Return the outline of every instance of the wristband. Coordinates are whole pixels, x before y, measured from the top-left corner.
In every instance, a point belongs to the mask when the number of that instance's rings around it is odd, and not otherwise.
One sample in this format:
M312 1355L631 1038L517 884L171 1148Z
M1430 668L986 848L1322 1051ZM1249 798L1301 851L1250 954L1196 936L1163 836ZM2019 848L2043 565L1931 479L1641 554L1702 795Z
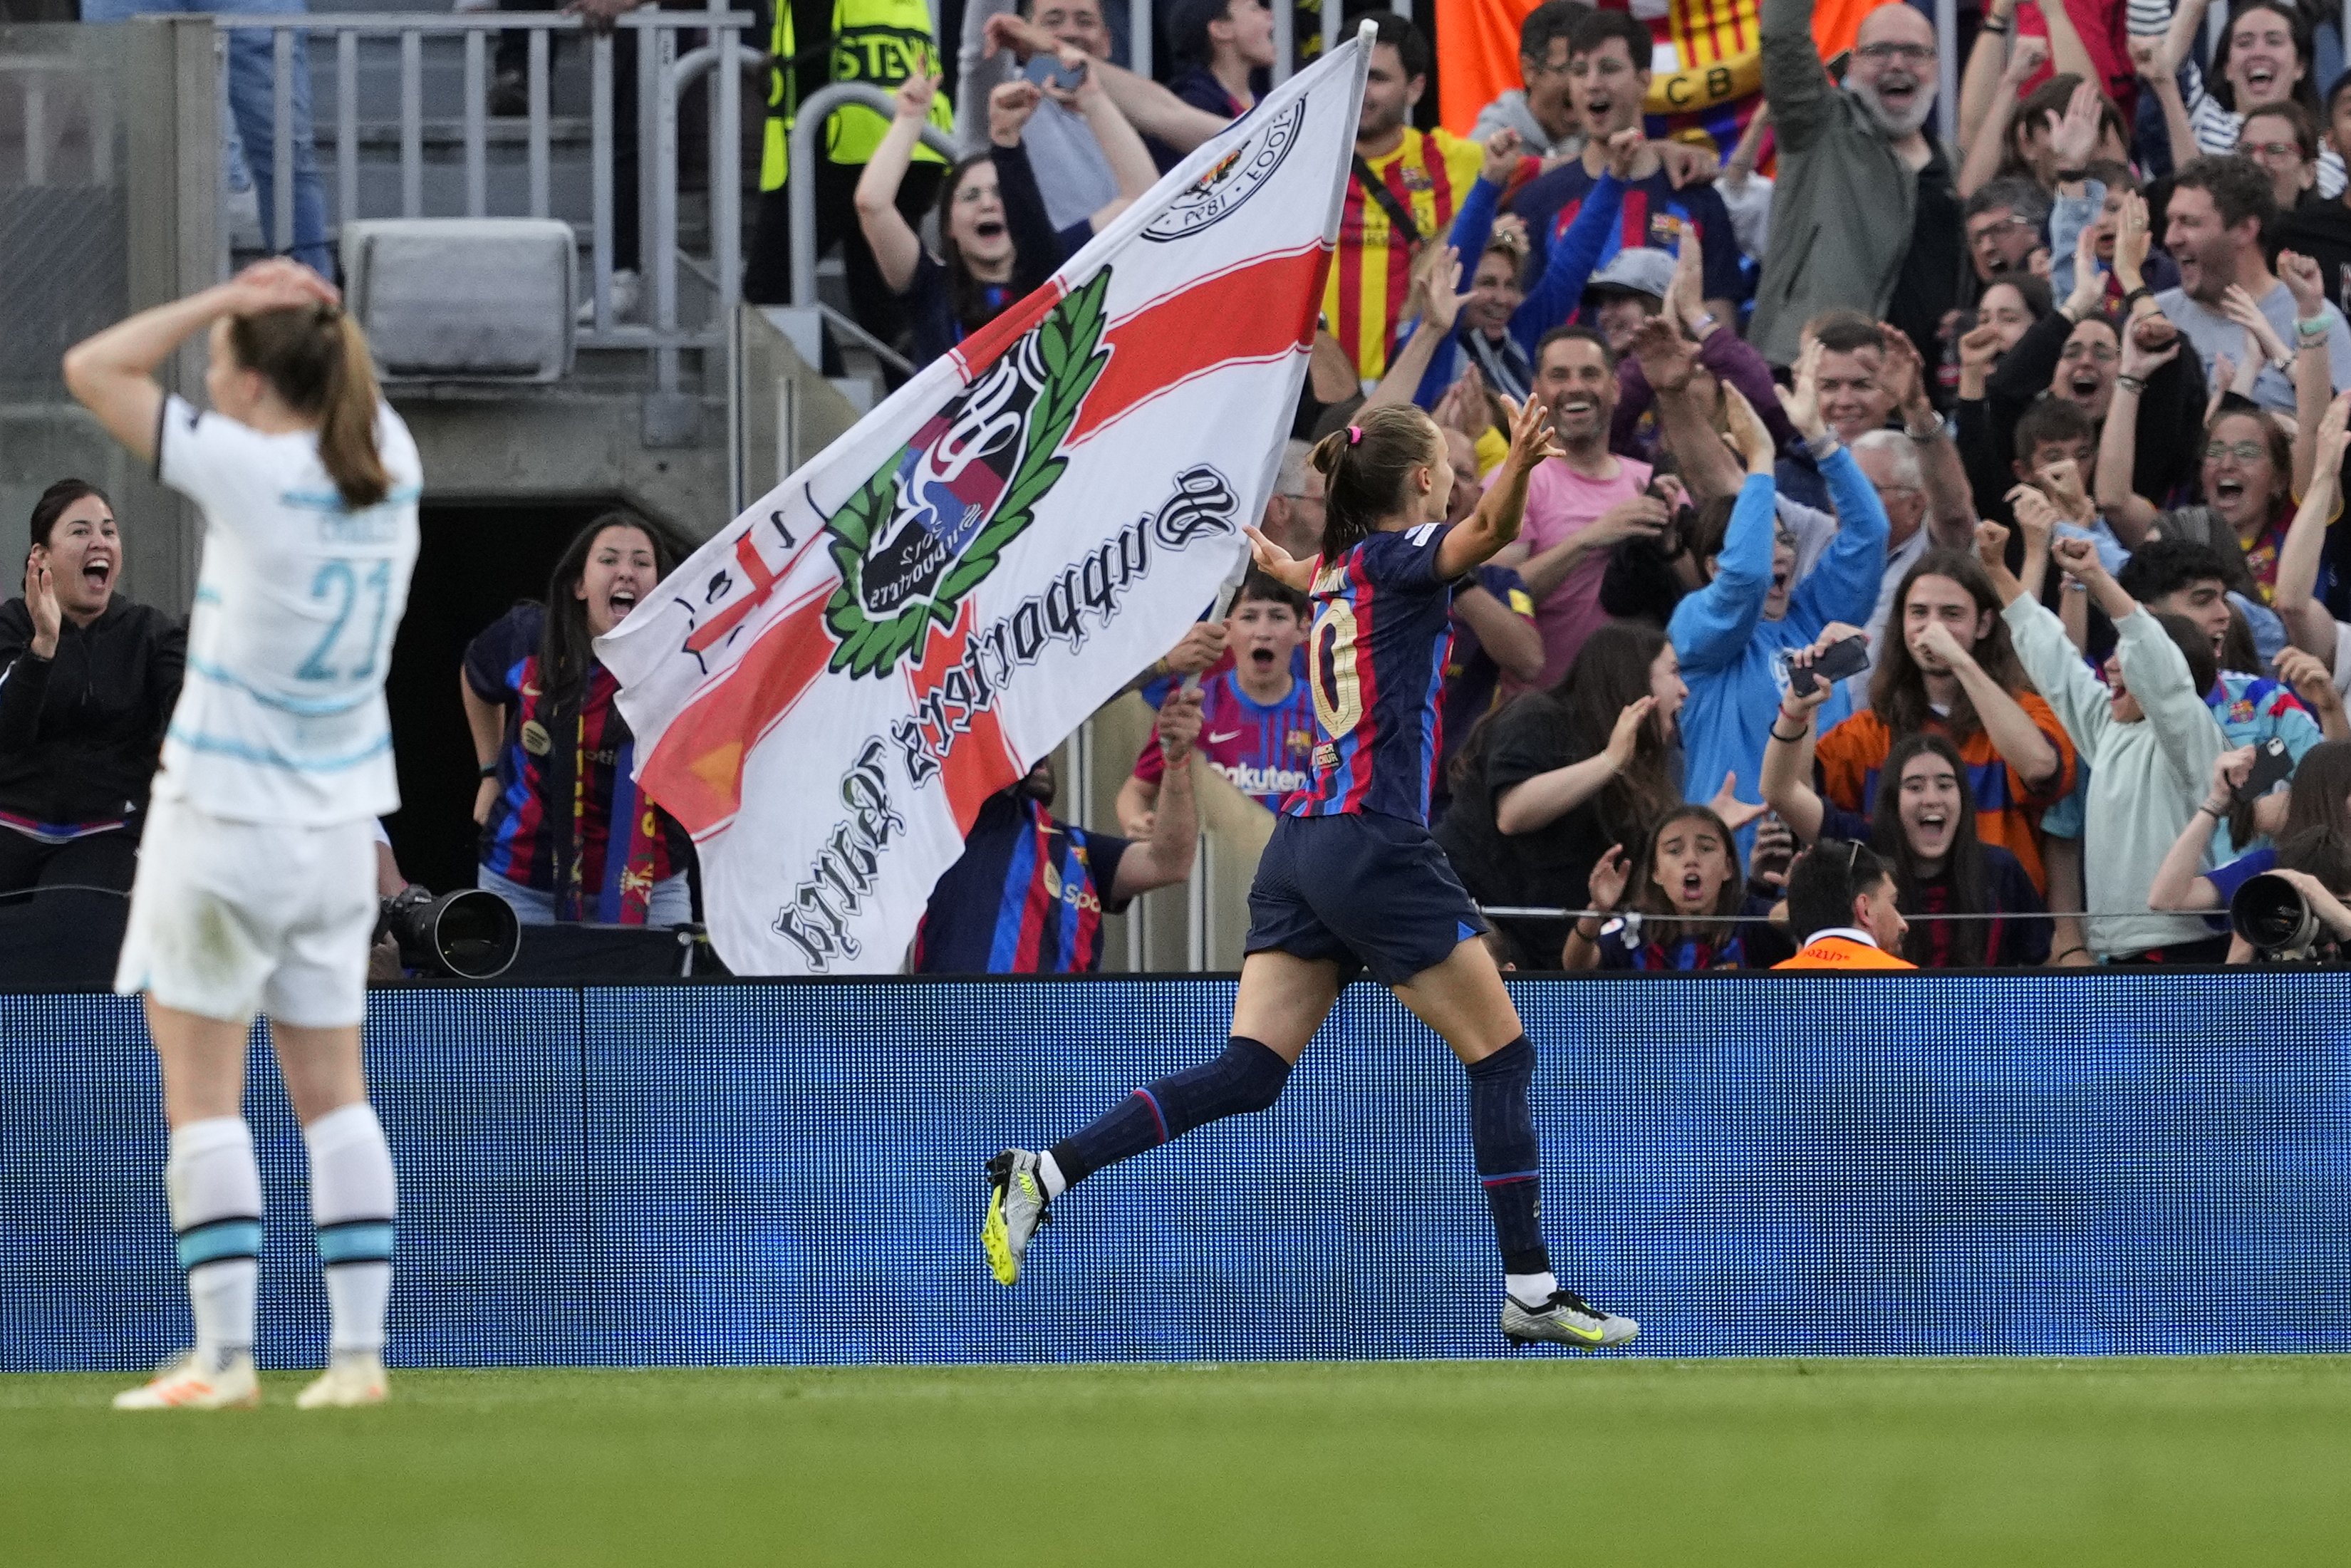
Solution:
M2199 814L2210 814L2218 821L2225 820L2227 814L2225 810L2214 808L2210 802L2200 802L2197 810Z
M1928 444L1941 438L1945 434L1943 426L1938 423L1922 430L1912 428L1906 420L1903 433L1915 443L1921 444Z
M1601 923L1595 921L1593 929L1587 933L1583 928L1583 919L1580 918L1573 928L1573 935L1585 942L1595 944L1602 930Z
M1806 732L1802 730L1792 736L1784 736L1780 733L1775 725L1769 732L1770 738L1786 744L1796 744L1804 739Z
M2125 374L2117 374L2116 381L2116 385L2135 394L2143 393L2146 389L2146 382L2139 378Z
M498 763L495 760L489 763L480 764L478 770L478 779L486 780L495 778L498 770Z
M2295 325L2297 333L2305 340L2323 342L2330 334L2330 319L2322 315L2309 319L2296 319Z
M1990 22L1980 22L1978 31L1981 33L2002 37L2007 36L2011 29L2007 24L1996 24Z
M2123 304L2126 309L2142 298L2153 299L2153 290L2143 283L2126 293L2123 298Z
M2068 948L2058 954L2051 960L2053 965L2058 963L2076 953L2087 954L2089 951L2085 946L2078 945Z

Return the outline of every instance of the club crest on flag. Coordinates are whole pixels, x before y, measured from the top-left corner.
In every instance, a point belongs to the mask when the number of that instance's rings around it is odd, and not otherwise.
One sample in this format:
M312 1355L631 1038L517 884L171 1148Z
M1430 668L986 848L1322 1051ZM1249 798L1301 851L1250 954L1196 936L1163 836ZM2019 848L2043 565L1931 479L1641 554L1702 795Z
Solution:
M1287 113L1273 116L1248 141L1217 161L1141 233L1144 239L1165 243L1194 234L1236 211L1270 181L1297 141L1307 108L1301 99L1292 104Z
M1068 466L1058 452L1110 354L1102 346L1104 295L1113 273L1106 266L1010 347L988 371L924 423L899 456L874 473L825 524L842 580L826 606L825 622L839 643L829 667L856 676L882 675L920 645L928 625L952 626L961 600L993 570L1004 549L1034 520L1036 507Z

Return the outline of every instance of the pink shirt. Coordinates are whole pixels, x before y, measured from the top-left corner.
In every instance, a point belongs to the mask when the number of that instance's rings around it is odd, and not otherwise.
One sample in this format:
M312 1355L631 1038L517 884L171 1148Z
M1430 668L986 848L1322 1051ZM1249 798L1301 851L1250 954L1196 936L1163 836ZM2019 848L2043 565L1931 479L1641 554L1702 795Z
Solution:
M1545 461L1531 476L1521 533L1530 558L1572 538L1613 506L1639 495L1650 482L1651 467L1632 458L1615 457L1615 477L1598 481L1577 475L1562 459ZM1596 551L1582 558L1561 584L1536 604L1536 619L1544 647L1544 669L1536 689L1547 689L1560 679L1592 631L1608 618L1598 602L1609 553Z

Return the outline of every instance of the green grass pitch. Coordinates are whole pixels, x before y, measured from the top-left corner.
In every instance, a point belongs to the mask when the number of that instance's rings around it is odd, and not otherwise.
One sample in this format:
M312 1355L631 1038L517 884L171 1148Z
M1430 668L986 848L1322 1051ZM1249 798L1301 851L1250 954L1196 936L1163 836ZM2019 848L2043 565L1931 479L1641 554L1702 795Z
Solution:
M1994 1361L1646 1362L1533 1358L1514 1363L936 1369L452 1372L397 1375L394 1403L373 1412L298 1413L294 1375L269 1377L259 1412L119 1415L104 1407L120 1376L0 1376L0 1561L14 1564L1359 1564L1828 1566L2345 1563L2351 1561L2351 1357Z

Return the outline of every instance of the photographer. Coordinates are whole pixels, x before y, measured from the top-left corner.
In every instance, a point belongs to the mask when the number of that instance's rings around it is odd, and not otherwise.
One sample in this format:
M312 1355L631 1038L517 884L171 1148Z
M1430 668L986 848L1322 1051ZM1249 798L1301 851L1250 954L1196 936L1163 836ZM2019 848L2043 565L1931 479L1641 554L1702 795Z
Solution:
M666 539L641 518L618 511L599 517L576 536L553 569L547 604L522 603L475 638L466 650L459 686L481 773L474 816L483 828L476 884L505 898L526 925L590 920L605 924L673 925L692 921L691 841L674 821L638 795L632 777L632 737L615 702L619 682L594 656L593 639L610 632L672 570L676 559Z
M2210 788L2196 813L2173 843L2148 889L2150 909L2180 912L2227 912L2239 888L2256 875L2282 869L2308 873L2321 842L2351 842L2351 742L2328 741L2309 750L2295 768L2276 844L2257 848L2203 872L2218 826L2232 812L2245 809L2244 789L2256 759L2251 745L2222 753L2214 764ZM2351 884L2336 891L2351 895Z
M68 478L48 486L33 509L23 598L0 605L0 894L46 885L75 884L128 891L162 738L181 686L186 653L186 631L160 612L116 595L122 550L110 502L95 486Z

